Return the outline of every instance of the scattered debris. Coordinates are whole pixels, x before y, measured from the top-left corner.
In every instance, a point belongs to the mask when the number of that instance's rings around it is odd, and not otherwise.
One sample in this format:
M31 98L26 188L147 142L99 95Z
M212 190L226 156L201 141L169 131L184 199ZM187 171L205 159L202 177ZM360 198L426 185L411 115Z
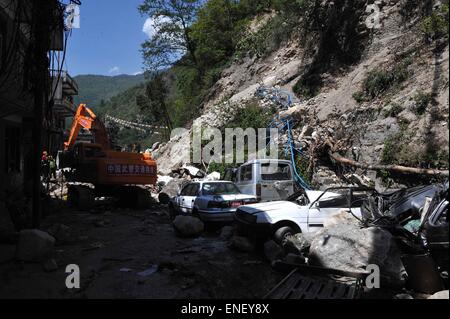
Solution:
M134 271L132 269L128 268L122 268L118 270L121 272L123 272L128 273Z
M141 272L137 273L138 276L143 277L147 277L157 272L158 270L158 266L154 265L151 266L151 267Z

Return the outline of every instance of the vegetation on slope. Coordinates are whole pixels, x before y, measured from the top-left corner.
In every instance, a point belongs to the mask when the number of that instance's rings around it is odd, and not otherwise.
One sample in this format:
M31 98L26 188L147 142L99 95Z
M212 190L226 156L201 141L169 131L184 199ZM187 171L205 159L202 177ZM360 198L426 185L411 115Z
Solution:
M121 93L130 88L144 82L145 80L144 74L138 75L122 75L110 77L111 76L91 75L81 75L74 77L79 87L79 95L75 97L75 102L77 106L80 103L85 103L95 110L100 106L102 100L105 102L114 96Z

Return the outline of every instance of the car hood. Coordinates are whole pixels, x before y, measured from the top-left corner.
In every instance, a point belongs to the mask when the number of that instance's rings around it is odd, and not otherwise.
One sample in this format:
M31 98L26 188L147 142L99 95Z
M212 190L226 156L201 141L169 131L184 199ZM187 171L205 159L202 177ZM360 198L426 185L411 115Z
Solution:
M302 207L294 203L287 201L276 201L274 202L268 202L248 205L242 206L239 208L240 210L251 214L255 214L261 212L278 211L276 210L283 211L284 211L292 209L298 209Z

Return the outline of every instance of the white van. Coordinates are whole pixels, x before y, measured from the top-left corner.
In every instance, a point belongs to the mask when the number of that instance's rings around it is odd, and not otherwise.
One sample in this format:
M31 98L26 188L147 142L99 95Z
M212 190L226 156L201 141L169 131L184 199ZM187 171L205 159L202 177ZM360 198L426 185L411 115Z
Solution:
M237 169L233 170L228 170L225 174L224 179L234 182L242 193L245 194L256 196L259 202L285 200L295 192L294 172L291 162L287 160L258 159L248 162Z

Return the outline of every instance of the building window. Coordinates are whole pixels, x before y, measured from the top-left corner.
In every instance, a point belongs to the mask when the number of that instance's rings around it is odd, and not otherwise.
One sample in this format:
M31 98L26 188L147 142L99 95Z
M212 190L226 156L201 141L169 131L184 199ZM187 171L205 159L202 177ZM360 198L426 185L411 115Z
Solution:
M17 172L21 171L20 136L20 128L12 126L5 126L5 144L4 155L4 170L6 173Z

